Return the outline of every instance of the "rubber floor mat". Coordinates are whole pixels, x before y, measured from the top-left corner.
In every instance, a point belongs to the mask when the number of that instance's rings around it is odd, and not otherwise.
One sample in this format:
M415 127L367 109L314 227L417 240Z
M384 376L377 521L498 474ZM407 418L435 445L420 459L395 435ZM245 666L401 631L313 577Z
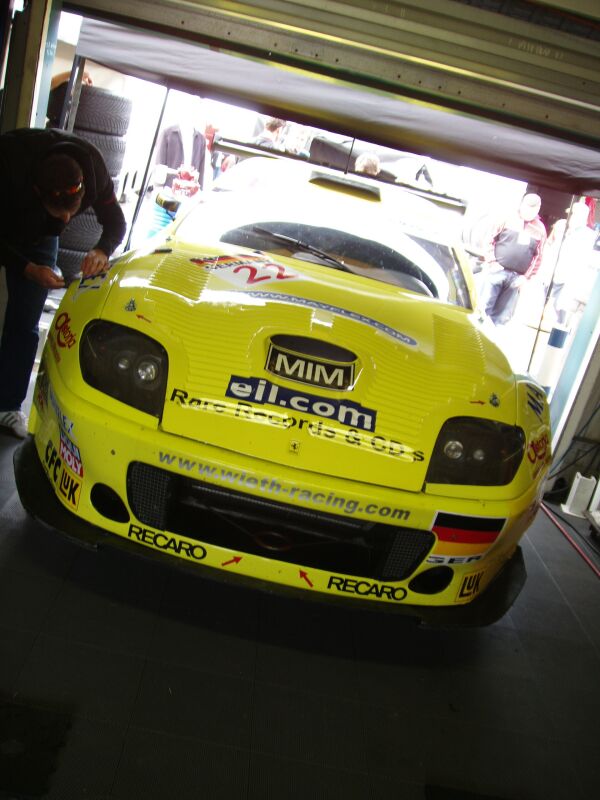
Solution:
M66 741L71 722L69 714L21 705L0 699L0 798L8 797L18 800L28 800L42 796L49 789L49 780L56 767L58 753Z

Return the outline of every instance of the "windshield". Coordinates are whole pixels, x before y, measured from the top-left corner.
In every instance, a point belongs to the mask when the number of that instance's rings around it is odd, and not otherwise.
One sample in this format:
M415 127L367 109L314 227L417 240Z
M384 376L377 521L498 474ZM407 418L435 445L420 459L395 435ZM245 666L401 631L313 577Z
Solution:
M287 255L383 282L444 302L471 308L467 284L453 248L433 239L427 232L436 230L438 209L431 202L418 197L398 195L393 202L383 201L379 193L348 192L338 185L333 189L305 181L297 189L281 184L277 190L271 187L266 192L259 186L243 186L232 191L215 191L189 212L177 226L176 239L211 244L222 242L265 252Z

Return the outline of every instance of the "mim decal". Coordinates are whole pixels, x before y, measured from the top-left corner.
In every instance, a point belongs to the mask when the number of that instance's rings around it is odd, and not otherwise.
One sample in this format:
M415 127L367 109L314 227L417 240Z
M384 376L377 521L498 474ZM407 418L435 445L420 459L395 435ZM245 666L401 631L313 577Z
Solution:
M268 371L290 380L320 387L338 390L349 390L354 386L355 363L341 363L328 361L290 352L271 344L265 366Z

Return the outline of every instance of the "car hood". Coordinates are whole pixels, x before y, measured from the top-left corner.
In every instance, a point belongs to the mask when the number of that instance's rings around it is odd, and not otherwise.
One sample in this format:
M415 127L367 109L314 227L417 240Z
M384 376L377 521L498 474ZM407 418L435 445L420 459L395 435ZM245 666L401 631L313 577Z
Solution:
M178 244L124 257L114 269L102 317L134 327L161 342L170 357L168 382L161 424L165 432L300 469L420 492L438 432L446 418L461 416L483 417L514 424L516 417L515 381L506 359L478 328L477 314L372 280L296 259L276 257L233 247L219 250Z

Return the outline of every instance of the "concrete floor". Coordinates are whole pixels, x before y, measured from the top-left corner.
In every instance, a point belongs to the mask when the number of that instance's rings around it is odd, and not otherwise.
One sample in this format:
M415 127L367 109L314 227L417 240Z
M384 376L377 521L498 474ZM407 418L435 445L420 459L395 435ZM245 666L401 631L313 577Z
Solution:
M600 779L598 754L600 707L600 585L598 578L543 512L522 541L529 579L511 611L492 627L454 631L418 627L403 618L286 599L218 584L111 549L90 552L39 525L25 514L15 489L11 459L18 440L0 437L0 797L63 800L163 800L312 799L545 800L588 800L596 796ZM582 541L590 540L587 526L574 518Z

